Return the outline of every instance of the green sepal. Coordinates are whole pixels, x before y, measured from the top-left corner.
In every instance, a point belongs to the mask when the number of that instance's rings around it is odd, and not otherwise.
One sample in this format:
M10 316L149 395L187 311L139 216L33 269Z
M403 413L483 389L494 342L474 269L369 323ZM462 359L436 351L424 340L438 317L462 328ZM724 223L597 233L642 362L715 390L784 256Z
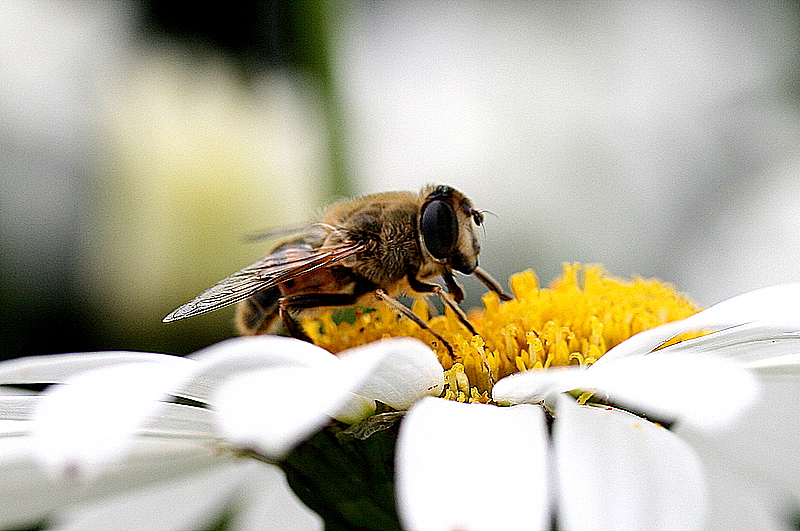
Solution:
M401 413L380 413L352 426L334 422L297 447L279 466L284 470L289 485L298 497L324 520L326 531L401 531L396 509L394 485L394 466L395 446Z

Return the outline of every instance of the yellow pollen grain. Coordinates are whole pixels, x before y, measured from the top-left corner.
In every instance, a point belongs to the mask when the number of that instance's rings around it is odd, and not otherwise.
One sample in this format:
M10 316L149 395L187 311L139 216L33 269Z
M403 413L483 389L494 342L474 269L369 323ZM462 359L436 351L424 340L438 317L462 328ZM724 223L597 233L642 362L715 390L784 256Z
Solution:
M512 373L566 365L590 365L618 343L639 332L667 322L685 318L697 312L698 308L670 285L654 279L635 278L627 280L610 276L598 265L564 264L562 274L547 288L540 288L538 279L532 271L525 271L512 276L509 282L514 300L501 302L495 293L489 292L483 296L483 309L474 309L467 315L479 335L472 336L453 312L446 308L445 314L431 317L427 300L416 299L411 310L446 339L454 349L455 361L432 335L408 319L399 316L386 305L377 305L373 311L357 311L353 322L336 322L330 311L325 311L315 318L303 320L304 328L315 343L335 353L351 347L386 337L411 336L428 343L436 351L445 371L444 397L458 401L488 402L493 383Z

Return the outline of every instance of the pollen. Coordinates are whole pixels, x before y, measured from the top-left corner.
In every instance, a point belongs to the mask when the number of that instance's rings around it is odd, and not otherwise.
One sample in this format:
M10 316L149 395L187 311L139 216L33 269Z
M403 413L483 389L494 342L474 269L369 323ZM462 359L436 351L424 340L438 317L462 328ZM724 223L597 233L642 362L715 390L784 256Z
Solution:
M555 366L592 364L611 348L632 335L664 323L685 318L697 312L699 308L668 284L655 279L634 278L627 280L610 276L598 265L565 264L561 275L547 288L541 288L535 274L529 270L513 275L509 280L514 299L503 303L493 291L482 296L483 307L469 311L468 316L478 334L472 335L449 308L445 308L444 314L433 316L426 298L415 299L411 310L450 344L454 352L454 357L430 333L385 305L377 305L374 310L357 310L352 320L336 320L332 311L325 311L313 319L306 319L302 325L316 344L335 353L351 347L388 337L405 336L416 337L432 346L445 370L444 398L467 402L490 402L491 388L495 382L513 373L528 370L544 370ZM676 341L689 338L681 336Z

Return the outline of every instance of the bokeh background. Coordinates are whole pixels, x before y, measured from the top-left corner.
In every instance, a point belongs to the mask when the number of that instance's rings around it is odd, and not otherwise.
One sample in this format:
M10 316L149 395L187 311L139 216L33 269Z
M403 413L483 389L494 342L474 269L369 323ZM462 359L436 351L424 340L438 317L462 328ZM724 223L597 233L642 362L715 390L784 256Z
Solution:
M759 286L800 279L800 2L693 1L521 2L360 1L250 2L3 0L0 13L0 357L72 351L126 349L185 354L232 335L232 308L165 326L163 316L221 278L264 255L265 243L244 243L250 232L312 219L321 207L337 198L391 189L417 189L429 182L452 184L495 215L487 218L482 265L500 280L529 267L547 284L567 261L602 263L614 274L663 278L705 305ZM780 428L786 420L763 414L761 429L793 442ZM484 288L465 278L472 305ZM790 387L780 397L800 406L798 390ZM775 472L787 475L786 466L775 462ZM788 479L800 493L800 477Z

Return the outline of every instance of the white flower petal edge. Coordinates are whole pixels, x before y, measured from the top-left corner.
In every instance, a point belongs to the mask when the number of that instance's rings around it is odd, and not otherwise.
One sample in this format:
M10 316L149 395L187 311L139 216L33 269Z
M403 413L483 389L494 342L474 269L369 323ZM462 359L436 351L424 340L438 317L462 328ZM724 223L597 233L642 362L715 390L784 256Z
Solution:
M123 496L114 496L73 504L61 511L53 524L48 527L48 531L169 531L214 529L222 513L229 509L248 473L245 465L254 463L240 461L198 472L190 476L126 492ZM264 527L269 529L271 524L265 523Z
M222 436L234 446L253 450L270 459L277 460L285 456L294 446L328 422L329 418L349 399L351 389L357 385L358 376L343 371L340 363L327 370L290 367L247 372L231 378L222 384L212 396L211 401L217 414L217 420Z
M289 367L322 369L333 366L339 361L331 353L310 343L287 337L265 335L234 338L215 344L190 355L189 359L199 362L196 371L189 375L180 389L174 390L175 394L202 402L208 402L218 385L230 377L252 370L264 370L274 368L285 368Z
M337 361L329 352L304 342L290 339L263 336L256 338L239 338L220 343L196 354L193 359L164 355L141 354L141 363L129 363L137 357L132 352L111 357L113 365L75 373L60 385L49 389L38 403L32 415L32 441L42 462L57 476L91 476L113 461L123 459L136 434L149 420L157 417L167 405L162 401L170 394L178 394L206 402L211 387L238 373L257 367L314 367L336 365ZM94 354L70 355L59 361L55 355L50 363L59 375L66 373L70 364L84 368L102 365L102 358ZM38 377L48 381L46 368L39 359L31 359ZM19 360L18 364L24 365L25 360Z
M800 283L788 283L759 289L739 295L721 302L685 319L650 329L635 335L611 349L594 364L607 363L619 357L635 354L644 354L656 348L665 342L683 332L708 329L717 330L758 322L765 323L778 323L782 326L800 330Z
M132 434L157 411L159 401L167 390L175 386L194 362L181 358L166 356L157 362L125 363L88 371L72 377L63 384L49 388L35 406L31 419L31 427L33 450L50 472L57 476L74 477L91 476L104 466L126 452L133 441Z
M744 367L763 375L800 375L800 353L794 352L792 353L786 353L763 359L750 361L743 363Z
M577 389L586 388L587 380L584 367L554 367L546 370L532 370L513 374L498 381L492 389L492 397L495 402L505 405L524 404L533 404L543 402L555 394L571 391Z
M550 496L547 471L548 443L544 415L541 407L525 405L507 408L478 404L466 404L429 397L412 407L402 422L397 444L396 465L396 484L399 513L404 529L411 531L450 531L455 530L486 531L549 530Z
M335 357L328 351L310 343L289 337L266 335L236 337L220 342L193 353L188 357L203 364L205 372L216 377L253 368L265 368L271 366L286 366L317 367L321 365L335 363Z
M34 454L30 437L24 436L0 437L0 468L3 472L3 480L0 485L0 529L30 526L45 518L51 518L53 513L73 504L97 500L117 493L130 491L132 486L140 487L190 475L230 461L231 454L223 454L203 441L153 436L138 439L130 446L125 459L107 467L89 481L79 483L54 481L47 475ZM21 424L29 421L14 421Z
M141 352L113 351L101 352L78 353L24 357L0 362L0 385L9 384L27 384L60 383L76 374L93 369L126 363L135 363L148 361L157 362L168 361L176 357L164 354Z
M352 421L366 416L372 412L363 407L364 399L386 401L395 407L411 404L423 396L440 392L443 382L443 372L433 352L420 341L404 338L384 340L343 353L340 358L330 357L338 363L316 368L290 367L248 372L222 383L210 400L218 412L219 425L224 437L235 445L253 449L271 459L279 459L285 456L295 445L327 423L330 417L346 416ZM355 415L360 407L361 415Z
M733 361L706 354L690 354L679 352L664 353L658 351L646 356L634 356L619 358L603 365L593 365L586 369L575 367L546 371L529 371L504 378L495 385L492 397L500 403L534 403L543 401L553 394L575 389L595 391L601 398L609 399L615 404L664 421L679 421L703 430L718 429L728 425L755 402L758 394L758 385L753 375Z
M91 475L115 460L122 459L135 435L162 412L168 395L184 396L207 404L211 399L219 428L232 442L263 451L266 457L281 458L298 442L328 422L329 417L339 415L352 421L365 417L374 410L374 399L385 400L396 407L410 404L426 394L439 393L443 384L442 369L431 350L419 341L406 339L388 340L357 349L340 359L319 347L297 340L272 336L260 336L228 340L197 353L191 359L143 354L141 363L130 363L136 356L127 352L112 365L75 373L68 370L70 362L82 367L97 367L103 359L88 354L89 361L77 355L67 355L64 361L50 360L59 375L70 374L65 383L48 390L36 404L31 427L34 445L41 459L54 474L64 476ZM37 379L48 381L47 370L41 367L41 360L32 360L37 369ZM19 418L20 412L9 411L6 418ZM412 374L417 375L409 383L400 379Z
M393 338L378 341L341 352L339 357L345 365L373 364L372 370L368 371L364 379L353 392L342 408L332 414L336 419L348 423L354 423L374 413L376 400L399 410L405 410L425 396L437 396L441 393L444 383L444 372L434 352L422 342L411 338Z
M733 361L706 354L691 354L679 352L662 353L657 351L649 355L623 358L596 368L590 367L586 372L594 388L606 393L614 402L666 421L675 420L701 430L716 430L728 426L755 403L759 392L759 387L755 376Z
M343 352L339 356L345 364L363 363L356 358L374 358L374 366L355 393L384 403L398 410L405 410L422 398L429 395L437 396L441 393L444 383L444 375L442 367L433 351L421 341L409 338L399 338L378 341Z
M670 431L625 412L588 406L580 406L562 394L558 398L553 433L560 498L559 528L568 531L670 531L674 530L691 531L702 528L707 504L701 462L690 447Z
M795 375L800 373L800 330L797 323L756 321L722 330L663 348L659 352L712 353L735 360L744 367L760 374L778 374Z
M15 394L11 395L0 395L0 421L28 421L36 405L40 400L42 396L35 394Z

